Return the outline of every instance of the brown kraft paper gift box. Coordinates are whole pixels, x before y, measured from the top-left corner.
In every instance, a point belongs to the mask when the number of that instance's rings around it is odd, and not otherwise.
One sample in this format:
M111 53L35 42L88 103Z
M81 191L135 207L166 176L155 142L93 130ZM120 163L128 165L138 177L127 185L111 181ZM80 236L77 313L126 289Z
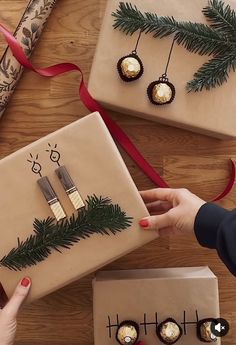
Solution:
M157 237L156 232L146 232L141 229L138 224L139 219L148 215L148 212L110 134L98 112L93 113L37 141L5 158L0 161L0 188L1 192L0 205L0 232L1 236L0 253L0 259L12 249L17 246L17 237L24 241L33 231L33 222L35 218L44 219L53 215L37 183L39 177L31 171L31 164L26 160L38 156L38 161L42 167L42 176L47 176L68 216L75 212L71 203L57 177L55 171L59 167L49 159L48 142L53 149L55 144L60 154L60 164L65 165L84 200L90 195L109 197L114 204L118 204L127 215L133 217L132 225L127 229L115 235L106 235L94 234L89 238L82 240L69 249L62 249L62 254L54 250L47 259L30 268L26 268L19 272L10 270L0 266L0 281L9 297L12 293L14 288L19 280L25 276L31 277L33 284L28 301L32 301L60 288L141 246Z
M140 330L139 340L142 340L146 345L161 344L160 340L156 337L156 322L160 323L171 316L185 331L180 339L176 344L187 345L199 345L204 343L199 340L196 335L196 326L197 318L200 320L206 318L219 318L219 307L218 284L217 278L208 267L191 267L187 268L145 269L138 270L110 271L98 272L93 282L94 318L95 345L106 345L119 344L115 340L117 325L126 320L132 320L139 324ZM214 344L220 345L220 339L218 338ZM186 323L184 327L184 319Z
M151 34L142 34L137 53L144 63L144 75L138 80L128 83L121 80L117 72L117 63L120 58L131 53L135 46L139 32L134 33L132 37L112 28L115 19L111 15L119 6L120 0L108 1L89 80L89 90L94 98L107 108L151 120L219 138L228 139L236 136L236 120L235 116L236 100L234 93L236 85L236 73L231 72L228 81L220 87L207 91L187 93L185 89L186 83L192 79L193 75L203 63L211 57L191 53L181 46L175 44L168 71L169 81L175 85L176 91L176 97L171 104L156 106L149 102L146 91L148 86L152 81L157 80L164 73L170 48L172 41L172 37L160 39L153 38ZM207 23L201 9L208 4L208 0L164 0L160 1L152 0L129 0L128 2L134 5L143 12L154 12L161 16L174 16L175 20ZM236 0L226 0L227 4L236 10Z

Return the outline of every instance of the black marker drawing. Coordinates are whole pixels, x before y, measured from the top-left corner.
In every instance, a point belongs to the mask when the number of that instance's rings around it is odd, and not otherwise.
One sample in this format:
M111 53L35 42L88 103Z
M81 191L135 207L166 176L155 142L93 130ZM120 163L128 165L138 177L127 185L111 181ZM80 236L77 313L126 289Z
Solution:
M199 319L198 312L197 310L195 311L196 317L196 321L186 321L186 311L184 311L183 322L180 323L184 326L184 335L187 335L187 330L186 325L195 325L197 326Z
M57 145L56 143L53 149L50 143L48 143L49 149L48 149L45 151L50 153L50 157L51 161L57 163L57 164L60 168L60 164L59 161L61 156L59 152L56 150L57 146Z
M109 338L113 337L112 336L111 329L115 327L117 329L119 326L120 325L118 313L116 316L116 324L111 324L111 320L109 315L108 318L108 325L105 327L108 328L109 332Z
M137 321L138 324L144 327L144 335L148 335L148 330L150 326L155 327L156 330L158 325L159 324L157 316L157 312L155 312L154 317L154 321L148 322L147 319L147 313L144 313L143 320L142 322ZM183 325L184 331L184 335L187 335L187 332L188 326L193 326L197 327L198 321L199 321L199 317L198 310L195 311L196 319L191 321L186 321L187 317L187 314L185 310L183 312L183 321L179 324ZM109 338L112 338L112 329L114 329L114 333L115 335L120 323L118 314L116 314L116 319L114 323L111 322L111 318L112 317L108 316L108 324L106 327L108 330L108 334Z
M27 159L28 162L32 164L32 165L31 169L33 173L37 174L41 177L42 177L41 170L42 170L42 166L37 161L39 157L38 153L35 158L35 160L32 154L30 152L30 158L32 159Z
M155 321L153 322L147 322L147 317L146 313L144 313L144 317L143 322L140 323L140 325L144 327L144 332L146 336L147 334L147 326L154 325L155 325L156 331L157 329L157 327L159 323L158 324L157 317L157 312L155 312Z

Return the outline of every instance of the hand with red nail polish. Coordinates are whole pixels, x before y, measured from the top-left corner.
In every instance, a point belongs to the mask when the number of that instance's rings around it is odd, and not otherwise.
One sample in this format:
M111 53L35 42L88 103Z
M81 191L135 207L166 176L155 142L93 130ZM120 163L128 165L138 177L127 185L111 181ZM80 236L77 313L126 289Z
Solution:
M17 315L22 304L27 296L31 286L31 282L29 278L23 278L19 283L16 288L11 298L4 308L0 310L0 345L13 345L17 326Z
M159 235L163 237L175 234L189 233L194 231L194 222L197 214L201 206L206 203L206 202L190 192L186 189L159 188L140 192L143 199L151 216L140 220L139 225L146 230L152 229L158 231Z

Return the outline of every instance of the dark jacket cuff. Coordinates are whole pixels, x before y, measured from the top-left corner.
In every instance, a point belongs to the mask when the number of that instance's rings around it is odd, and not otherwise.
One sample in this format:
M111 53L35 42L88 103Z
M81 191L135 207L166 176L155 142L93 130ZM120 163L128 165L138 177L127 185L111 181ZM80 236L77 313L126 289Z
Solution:
M202 205L197 214L195 220L194 225L194 229L196 237L198 241L202 246L214 249L216 248L217 237L220 223L222 222L226 215L227 215L231 212L215 204L211 203L207 203Z

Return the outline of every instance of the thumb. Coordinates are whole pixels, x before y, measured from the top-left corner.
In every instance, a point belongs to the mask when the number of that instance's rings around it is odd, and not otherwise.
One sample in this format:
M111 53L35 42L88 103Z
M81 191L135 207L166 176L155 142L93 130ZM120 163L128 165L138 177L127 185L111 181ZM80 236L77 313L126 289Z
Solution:
M11 298L7 304L4 309L11 318L15 318L21 306L28 294L30 289L31 284L31 280L28 278L23 278L18 284Z
M165 213L164 214L152 216L144 218L139 221L139 225L143 228L147 230L158 230L164 228L171 227L173 222L172 223L171 211L169 211Z

